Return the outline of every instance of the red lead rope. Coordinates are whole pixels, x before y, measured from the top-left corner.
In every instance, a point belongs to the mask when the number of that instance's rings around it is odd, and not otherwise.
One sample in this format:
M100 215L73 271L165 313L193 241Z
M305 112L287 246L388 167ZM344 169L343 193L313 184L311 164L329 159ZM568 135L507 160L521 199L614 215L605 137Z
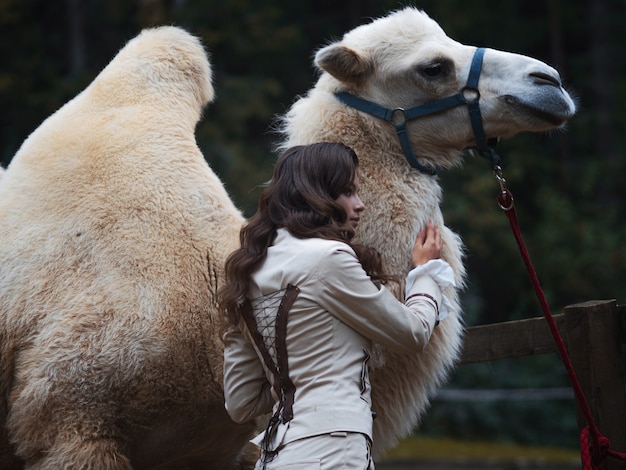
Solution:
M580 441L581 457L583 470L600 470L604 468L607 456L626 461L626 454L617 452L610 449L610 440L602 435L596 425L589 406L581 386L578 380L555 321L552 315L522 237L520 230L512 194L507 188L499 166L494 166L494 173L500 184L501 190L498 196L498 203L508 218L522 257L533 286L534 290L558 348L559 353L566 369L576 397L580 407L586 419L587 425L581 432Z

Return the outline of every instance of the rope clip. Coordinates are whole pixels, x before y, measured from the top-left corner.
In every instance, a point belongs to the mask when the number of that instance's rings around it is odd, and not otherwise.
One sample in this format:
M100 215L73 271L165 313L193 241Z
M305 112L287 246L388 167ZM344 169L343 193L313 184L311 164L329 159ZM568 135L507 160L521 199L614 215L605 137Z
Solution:
M498 165L493 165L493 171L494 175L499 184L500 188L500 192L497 199L499 207L505 212L513 209L514 205L514 199L511 193L508 189L506 185L506 180L503 175L502 168Z

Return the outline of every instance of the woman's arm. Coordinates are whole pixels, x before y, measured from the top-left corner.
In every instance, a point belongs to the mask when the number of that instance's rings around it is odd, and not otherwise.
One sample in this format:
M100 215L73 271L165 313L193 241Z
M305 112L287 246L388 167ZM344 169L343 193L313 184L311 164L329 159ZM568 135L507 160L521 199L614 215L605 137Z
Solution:
M224 389L226 409L232 420L238 423L243 423L254 419L271 411L274 403L271 393L271 386L266 377L261 363L251 343L246 339L238 328L233 328L224 335Z
M438 312L443 300L441 289L437 281L422 269L414 269L408 279L406 305L396 299L390 291L383 287L379 289L365 272L354 253L347 245L337 244L331 252L321 260L317 276L320 284L319 301L321 306L363 335L398 352L410 353L422 350L427 344L438 319ZM414 264L420 264L439 257L441 250L441 239L435 226L429 225L425 231L419 233L413 248L412 259ZM451 271L450 267L443 260L436 261Z

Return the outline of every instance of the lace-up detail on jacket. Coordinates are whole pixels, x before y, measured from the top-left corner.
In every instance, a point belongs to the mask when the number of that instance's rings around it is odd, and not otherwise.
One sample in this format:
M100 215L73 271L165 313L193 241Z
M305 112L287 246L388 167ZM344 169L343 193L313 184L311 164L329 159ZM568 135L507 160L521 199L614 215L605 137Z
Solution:
M264 296L244 301L241 312L247 327L255 343L263 358L265 365L272 373L274 377L273 387L276 395L280 397L278 408L270 420L265 432L263 443L264 457L264 462L269 462L275 455L277 451L270 448L279 423L285 424L293 418L293 404L295 392L295 387L289 376L286 336L288 313L300 290L296 286L289 284L287 288L276 291Z

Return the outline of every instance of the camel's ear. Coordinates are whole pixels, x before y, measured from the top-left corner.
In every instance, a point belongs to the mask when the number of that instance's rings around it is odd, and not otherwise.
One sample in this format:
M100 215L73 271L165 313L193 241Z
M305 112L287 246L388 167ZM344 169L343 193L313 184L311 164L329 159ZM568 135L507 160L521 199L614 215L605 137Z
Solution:
M371 61L361 56L353 50L345 46L338 44L332 44L321 49L316 53L315 60L315 64L321 69L327 72L339 80L344 82L348 82L357 84L361 82L372 72L373 68Z

